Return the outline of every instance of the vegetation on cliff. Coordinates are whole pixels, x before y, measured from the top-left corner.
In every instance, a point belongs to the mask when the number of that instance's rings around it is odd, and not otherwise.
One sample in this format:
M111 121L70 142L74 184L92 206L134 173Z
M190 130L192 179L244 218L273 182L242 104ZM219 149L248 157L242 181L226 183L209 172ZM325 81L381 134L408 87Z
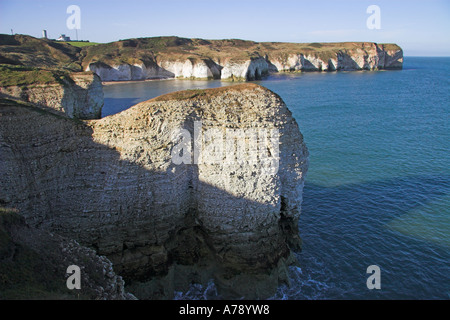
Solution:
M0 63L25 66L29 67L49 69L59 69L71 71L82 71L81 66L79 62L81 49L68 44L44 39L38 39L30 36L22 35L10 35L0 34Z
M99 43L94 42L80 41L68 41L64 43L66 43L71 45L75 47L79 47L80 48L88 46L98 45Z
M311 43L258 42L235 39L211 40L182 38L173 36L129 39L103 44L91 43L85 46L58 42L45 39L39 39L24 35L8 35L2 34L0 38L0 63L5 64L47 69L55 69L73 71L79 71L86 70L91 63L97 63L104 66L108 66L124 64L143 64L147 66L154 66L159 65L161 61L183 61L190 60L194 63L202 60L222 64L228 61L246 61L257 58L272 59L285 63L291 55L300 55L315 57L324 61L336 57L337 53L353 53L364 54L364 50L371 48L375 44L367 42ZM378 44L379 48L389 51L401 51L400 47L395 44Z
M47 70L38 68L19 66L0 64L0 87L15 86L24 86L52 84L56 84L57 83L61 84L74 83L68 72L63 70Z
M162 58L166 60L187 59L210 59L220 62L227 59L238 61L261 57L272 57L286 59L291 54L300 54L309 55L328 60L340 51L348 52L369 46L373 43L355 42L323 43L294 43L272 42L258 42L235 39L216 40L190 39L175 37L155 37L153 38L138 38L125 40L84 48L82 53L83 57L82 65L85 69L90 63L99 61L113 65L124 63L132 64L137 62L154 63ZM392 44L379 44L389 50L402 50L399 46Z

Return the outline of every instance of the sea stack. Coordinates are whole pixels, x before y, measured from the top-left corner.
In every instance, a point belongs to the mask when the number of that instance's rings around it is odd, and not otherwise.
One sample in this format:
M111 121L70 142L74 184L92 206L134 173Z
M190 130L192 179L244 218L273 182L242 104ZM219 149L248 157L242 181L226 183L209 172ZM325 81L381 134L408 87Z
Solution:
M17 208L31 226L40 228L74 240L112 261L115 272L123 277L130 291L139 298L172 298L175 290L183 290L192 282L214 281L220 296L227 298L266 298L273 294L280 281L286 280L286 266L293 262L292 251L300 248L301 242L298 231L303 185L308 163L308 152L296 122L280 97L266 88L253 84L242 84L214 89L177 92L146 101L116 115L97 120L79 120L58 116L34 107L17 105L3 106L0 121L0 184L2 191L0 202L4 206ZM175 163L173 158L182 133L193 139L191 146L194 154L200 140L206 148L208 139L201 140L210 129L219 134L242 132L259 134L258 142L275 167L272 171L257 161L236 157L237 161L227 162L225 154L210 161L203 159ZM260 134L275 133L269 139Z

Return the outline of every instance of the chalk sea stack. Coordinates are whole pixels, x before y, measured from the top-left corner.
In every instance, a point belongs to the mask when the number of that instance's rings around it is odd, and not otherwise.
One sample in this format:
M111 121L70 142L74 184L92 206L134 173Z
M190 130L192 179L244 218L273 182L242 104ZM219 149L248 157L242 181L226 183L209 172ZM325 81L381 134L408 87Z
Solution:
M307 170L308 152L296 122L280 97L264 87L253 84L243 84L215 89L182 91L146 101L116 115L97 120L70 119L63 112L59 115L29 104L3 101L0 111L0 181L2 206L16 208L32 228L38 228L78 242L112 261L115 272L124 278L129 290L139 298L172 298L175 290L184 290L192 282L204 283L213 278L222 297L264 298L273 294L280 281L286 281L286 265L293 262L292 251L301 248L298 227L304 177ZM174 146L173 131L182 128L192 133L194 121L201 121L203 131L209 128L232 129L277 129L279 133L279 167L276 174L264 174L261 167L251 162L223 163L174 164L170 154Z

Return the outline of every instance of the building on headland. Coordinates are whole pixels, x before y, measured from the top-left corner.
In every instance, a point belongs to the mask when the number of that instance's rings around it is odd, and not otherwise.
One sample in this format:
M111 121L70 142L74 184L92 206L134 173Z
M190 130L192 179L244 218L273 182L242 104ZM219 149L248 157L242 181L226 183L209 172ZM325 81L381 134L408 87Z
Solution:
M47 34L47 30L43 29L45 30L42 30L42 38L47 39L48 39Z
M61 34L59 38L55 40L60 41L71 41L70 37L66 36L65 34Z

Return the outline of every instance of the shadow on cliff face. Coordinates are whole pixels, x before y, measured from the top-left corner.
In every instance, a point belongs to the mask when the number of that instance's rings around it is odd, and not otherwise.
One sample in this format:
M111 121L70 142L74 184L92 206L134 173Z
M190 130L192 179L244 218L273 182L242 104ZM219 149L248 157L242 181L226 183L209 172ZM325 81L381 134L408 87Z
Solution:
M81 244L96 250L97 254L106 256L113 262L115 271L136 289L139 298L172 298L174 290L183 291L193 282L215 281L221 296L229 298L271 296L281 280L287 280L286 263L293 263L289 243L297 243L290 238L297 238L297 221L283 216L281 208L235 196L225 191L195 179L193 165L169 165L165 171L150 170L140 163L125 160L117 148L95 142L93 129L88 122L70 119L24 104L2 101L0 108L0 170L1 204L19 209L30 225L76 240ZM234 203L239 214L222 217L219 211L202 211L191 197L197 192L228 204ZM255 213L267 212L267 219L260 219ZM158 146L155 148L170 148L170 146ZM203 224L208 219L208 227Z

